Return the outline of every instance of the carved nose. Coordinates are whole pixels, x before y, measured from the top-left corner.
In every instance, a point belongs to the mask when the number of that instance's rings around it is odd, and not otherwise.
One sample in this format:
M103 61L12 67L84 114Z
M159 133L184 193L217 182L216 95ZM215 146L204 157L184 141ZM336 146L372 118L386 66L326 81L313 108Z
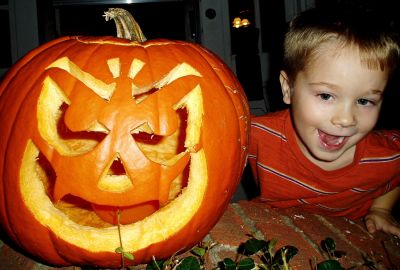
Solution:
M130 190L133 186L131 179L127 175L125 169L121 160L117 157L118 158L114 159L110 167L105 174L100 180L96 186L101 190L109 192L120 193Z
M122 162L119 158L116 158L112 163L109 170L109 175L124 175L126 174L125 169Z

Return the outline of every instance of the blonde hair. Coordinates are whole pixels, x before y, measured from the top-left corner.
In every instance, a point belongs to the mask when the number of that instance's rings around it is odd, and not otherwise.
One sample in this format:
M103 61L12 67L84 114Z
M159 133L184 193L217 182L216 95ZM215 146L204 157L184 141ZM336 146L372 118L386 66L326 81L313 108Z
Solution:
M300 14L291 21L284 43L284 69L292 83L295 79L297 74L306 68L308 64L315 60L321 50L325 48L327 44L334 44L338 46L338 49L349 46L356 46L359 50L361 63L371 69L387 70L390 75L396 67L400 56L400 49L396 34L388 30L388 28L377 22L376 18L366 18L363 21L363 17L356 14L347 14L338 10L332 11L323 11L316 9L310 9Z

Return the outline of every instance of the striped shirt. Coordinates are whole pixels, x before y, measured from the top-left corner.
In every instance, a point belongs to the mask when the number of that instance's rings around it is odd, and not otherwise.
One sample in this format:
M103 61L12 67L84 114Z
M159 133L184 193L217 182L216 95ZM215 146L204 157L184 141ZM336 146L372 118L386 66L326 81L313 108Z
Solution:
M294 206L323 215L345 216L352 219L358 218L366 214L374 199L390 191L400 183L400 131L374 131L360 141L357 146L353 163L345 167L331 171L326 171L311 162L304 156L296 142L295 134L288 109L262 116L252 118L249 152L248 160L261 191L261 199L272 206L282 208Z

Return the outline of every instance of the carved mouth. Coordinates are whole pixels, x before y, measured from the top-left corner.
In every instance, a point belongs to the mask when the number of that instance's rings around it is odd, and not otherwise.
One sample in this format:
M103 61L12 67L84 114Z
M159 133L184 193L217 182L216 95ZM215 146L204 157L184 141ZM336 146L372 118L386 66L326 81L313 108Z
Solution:
M33 142L29 141L25 151L20 172L20 188L25 204L37 221L65 241L89 251L96 252L114 252L115 248L119 246L118 233L118 228L98 219L92 220L93 215L87 204L79 207L74 206L82 201L71 196L56 206L46 192L46 187L43 181L44 173L38 163L40 152ZM160 209L153 214L140 221L122 227L121 232L124 237L124 248L129 252L134 252L150 245L164 240L182 228L188 223L198 210L203 201L208 181L206 159L203 149L191 154L191 161L187 186L178 197L171 201L167 206ZM76 221L86 219L86 224L80 224ZM152 228L149 231L143 228Z

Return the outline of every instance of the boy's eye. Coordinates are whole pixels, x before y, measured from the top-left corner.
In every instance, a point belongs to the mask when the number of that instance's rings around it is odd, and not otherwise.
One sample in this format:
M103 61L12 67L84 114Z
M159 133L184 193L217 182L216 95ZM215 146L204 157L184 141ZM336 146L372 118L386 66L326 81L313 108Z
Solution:
M359 105L365 106L369 105L373 105L375 104L374 102L367 99L358 99L357 102Z
M326 93L323 93L319 94L319 97L323 100L328 100L332 98L332 95Z

